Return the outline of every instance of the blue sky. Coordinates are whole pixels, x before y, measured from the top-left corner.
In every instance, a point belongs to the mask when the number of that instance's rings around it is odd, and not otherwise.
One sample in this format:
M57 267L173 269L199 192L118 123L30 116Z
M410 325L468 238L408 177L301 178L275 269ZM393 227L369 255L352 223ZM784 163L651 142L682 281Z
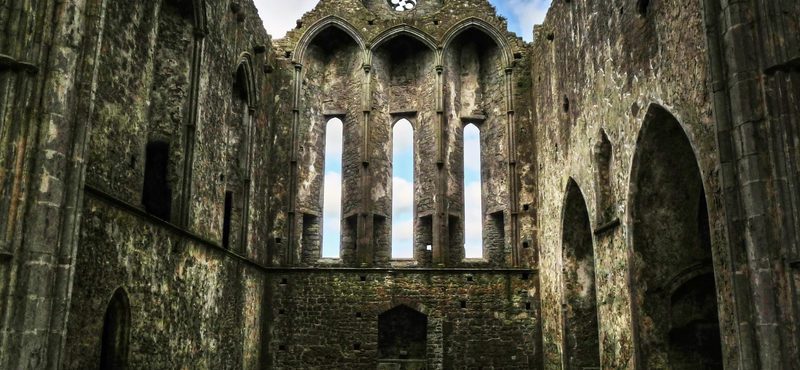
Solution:
M288 30L294 27L296 21L306 12L312 9L317 4L318 0L254 0L268 32L275 38L282 38ZM532 38L532 25L541 23L550 4L550 0L489 0L497 9L499 14L507 18L510 30L530 42Z

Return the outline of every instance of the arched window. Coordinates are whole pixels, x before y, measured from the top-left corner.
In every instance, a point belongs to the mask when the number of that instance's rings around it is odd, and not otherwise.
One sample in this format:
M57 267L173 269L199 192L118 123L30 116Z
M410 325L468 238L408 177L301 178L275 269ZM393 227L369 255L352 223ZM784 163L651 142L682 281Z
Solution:
M127 368L127 357L129 333L130 321L130 305L125 291L120 287L115 292L108 304L105 315L104 320L101 344L100 367L101 370L110 369L123 369Z
M465 243L465 258L483 258L483 245L482 241L483 233L482 185L481 178L481 157L480 130L473 124L467 124L464 129L463 139L464 169L464 180Z
M414 177L414 134L412 125L408 120L402 119L395 124L393 129L392 186L392 258L413 258Z
M340 258L341 219L342 169L343 123L339 118L331 118L326 125L325 138L323 212L323 235L322 258Z

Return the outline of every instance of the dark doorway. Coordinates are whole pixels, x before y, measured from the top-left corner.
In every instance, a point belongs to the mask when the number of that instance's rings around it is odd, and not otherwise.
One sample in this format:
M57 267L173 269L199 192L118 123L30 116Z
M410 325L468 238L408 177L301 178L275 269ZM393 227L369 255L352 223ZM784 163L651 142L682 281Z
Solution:
M589 216L585 200L580 189L575 181L570 179L567 187L563 218L562 235L564 326L564 336L565 369L600 368L595 276L595 265L592 235Z
M378 345L379 357L382 359L426 359L427 340L427 316L405 305L400 305L379 315L379 332Z
M634 262L632 270L637 314L638 343L642 368L699 369L722 369L722 360L716 290L714 278L707 206L700 170L690 142L677 120L662 107L654 106L648 111L637 146L632 175L631 209Z
M122 288L118 288L112 297L107 307L105 315L101 343L100 370L113 369L118 370L127 368L127 358L129 334L130 320L129 301L125 292Z

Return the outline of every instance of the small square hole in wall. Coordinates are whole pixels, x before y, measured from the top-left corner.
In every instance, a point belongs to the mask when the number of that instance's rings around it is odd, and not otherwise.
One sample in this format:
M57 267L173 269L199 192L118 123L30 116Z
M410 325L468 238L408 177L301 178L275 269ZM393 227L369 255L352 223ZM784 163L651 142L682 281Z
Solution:
M426 246L426 250L428 251L432 251L432 246L433 245L429 244L427 245Z
M361 343L357 342L353 344L353 349L357 351L361 350Z
M292 51L286 51L285 54L285 58L291 58L292 53L290 52Z
M522 53L520 52L516 52L513 54L514 58L515 59L522 59Z
M440 23L441 22L437 19L436 19L433 21L434 25L439 25Z
M374 25L374 20L368 20L368 25Z
M287 349L286 345L282 344L278 346L279 351L286 351Z
M526 302L525 305L525 309L527 310L531 310L531 304L530 302Z
M356 312L355 315L356 318L360 318L362 317L362 313L360 312Z
M367 276L365 275L360 275L360 281L363 282L367 281Z
M524 249L528 249L530 246L528 241L523 241L522 246Z
M288 279L284 277L280 279L280 285L287 285L288 283Z
M278 237L277 236L274 240L275 244L281 244L282 242L282 238Z
M523 280L527 280L529 279L529 275L531 275L527 272L523 272L525 273L522 273L521 278Z
M529 211L530 209L530 204L523 204L523 210L525 211Z
M469 275L466 278L467 281L469 282L473 282L474 278L473 280L473 276Z
M460 308L464 309L467 308L467 304L466 300L461 300L460 303Z
M279 309L278 313L280 314L278 315L282 315L285 314L285 310L283 309Z

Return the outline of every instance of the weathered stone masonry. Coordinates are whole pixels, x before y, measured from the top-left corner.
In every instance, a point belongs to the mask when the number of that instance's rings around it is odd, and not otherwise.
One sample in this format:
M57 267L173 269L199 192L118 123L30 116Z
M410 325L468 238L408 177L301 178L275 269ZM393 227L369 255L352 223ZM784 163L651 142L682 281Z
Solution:
M506 31L506 22L486 0L416 0L410 10L399 12L386 0L321 0L282 40L270 40L251 1L183 0L135 1L71 0L30 2L0 1L0 328L0 368L296 368L697 369L800 369L800 166L800 1L664 0L554 1L543 24L535 28L532 45ZM414 259L391 260L392 126L407 118L414 128ZM325 126L332 117L344 122L343 182L340 259L321 259ZM464 259L463 127L471 122L481 129L483 260Z

